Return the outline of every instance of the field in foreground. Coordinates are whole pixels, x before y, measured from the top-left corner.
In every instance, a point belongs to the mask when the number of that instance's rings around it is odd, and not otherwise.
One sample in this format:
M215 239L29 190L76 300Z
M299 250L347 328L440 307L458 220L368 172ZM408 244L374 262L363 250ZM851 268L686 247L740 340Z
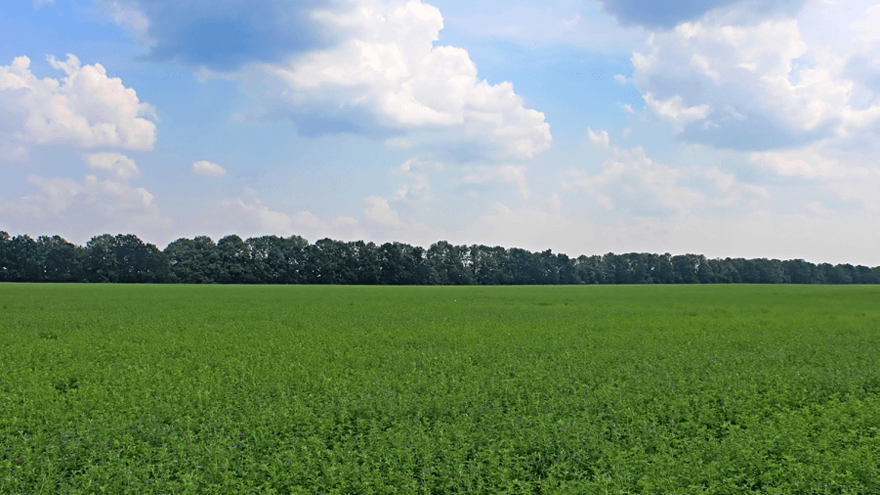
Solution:
M658 494L821 493L880 493L880 286L774 286L440 287L4 285L0 285L0 493L297 493L320 494L379 493L654 493Z

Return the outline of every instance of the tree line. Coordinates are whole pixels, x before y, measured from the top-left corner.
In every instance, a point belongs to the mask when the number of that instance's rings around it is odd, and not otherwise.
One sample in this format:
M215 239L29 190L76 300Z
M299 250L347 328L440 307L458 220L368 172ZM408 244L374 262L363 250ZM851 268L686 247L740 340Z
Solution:
M473 285L606 284L782 283L805 284L880 284L880 268L846 264L815 264L799 259L792 260L727 258L709 259L702 255L686 254L681 255L641 253L569 256L551 251L533 252L519 248L455 245L440 240L427 249L398 242L378 244L361 241L345 242L324 238L312 244L300 236L280 237L272 235L242 239L236 235L229 235L215 242L208 236L177 239L161 250L131 234L95 236L82 247L57 236L32 238L27 235L12 236L0 230L0 282L178 283L201 284L346 284L373 285Z

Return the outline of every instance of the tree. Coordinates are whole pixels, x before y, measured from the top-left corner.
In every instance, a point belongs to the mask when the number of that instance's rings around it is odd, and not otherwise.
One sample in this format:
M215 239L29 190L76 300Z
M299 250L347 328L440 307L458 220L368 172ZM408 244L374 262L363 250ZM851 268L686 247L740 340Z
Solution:
M802 259L797 259L793 260L787 260L782 262L782 268L786 278L789 283L798 284L808 284L813 283L813 273L817 267L814 264L807 262Z
M343 242L325 238L307 247L309 271L307 283L330 284L352 284L357 282L357 260L352 246Z
M483 245L472 245L469 250L469 257L471 261L473 274L475 283L482 285L503 285L512 283L512 275L507 268L508 263L506 249L500 246L490 247Z
M475 282L471 251L466 245L454 246L445 241L438 241L430 246L426 254L427 263L437 275L437 283L444 285L470 285Z
M580 255L575 261L574 267L577 278L582 284L601 284L606 283L604 280L604 275L600 265L602 264L602 257L595 255L592 256Z
M705 260L705 257L701 255L687 254L672 256L672 260L674 279L674 283L680 283L691 284L699 282L699 270L701 262Z
M350 244L354 256L356 260L356 283L363 285L375 285L379 283L381 269L379 259L379 249L374 242L355 241Z
M149 283L166 282L168 278L167 260L162 252L154 245L145 243L135 235L128 234L124 235L120 234L115 237L115 244L114 248L119 274L119 283Z
M558 253L556 256L557 271L559 283L567 285L571 285L578 284L579 282L575 268L574 260L570 259L566 254Z
M79 282L85 280L81 264L86 253L84 249L65 240L56 234L54 237L40 236L37 240L37 251L42 268L42 279L48 282Z
M217 282L225 284L238 284L253 283L254 279L250 270L251 266L250 259L250 246L243 241L238 235L229 235L217 241L217 249L220 260L220 267L217 277Z
M209 236L199 236L193 239L181 238L174 241L165 248L164 252L168 260L170 271L171 282L195 284L216 283L215 279L221 271L220 256L216 246Z
M11 281L10 275L11 271L11 256L12 242L9 234L4 231L0 231L0 282Z

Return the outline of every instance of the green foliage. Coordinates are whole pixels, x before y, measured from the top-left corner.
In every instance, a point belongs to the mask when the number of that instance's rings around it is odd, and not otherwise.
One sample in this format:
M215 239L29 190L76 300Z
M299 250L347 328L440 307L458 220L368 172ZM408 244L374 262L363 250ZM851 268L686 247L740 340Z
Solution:
M880 342L880 289L866 286L399 287L4 284L0 292L0 493L215 493L220 494L549 493L732 494L751 493L880 493L880 372L877 359ZM451 278L462 253L446 248L437 253ZM236 255L241 244L231 238L221 250L220 262ZM406 256L392 244L378 255ZM329 267L331 276L352 276L342 267Z
M92 238L83 249L58 237L41 236L36 242L26 235L13 238L0 230L0 282L60 282L83 281L105 283L268 284L396 285L523 285L748 283L759 284L880 284L880 267L823 264L815 265L802 260L752 259L708 259L702 255L689 254L673 256L669 254L632 253L572 258L552 251L534 252L519 248L453 245L445 241L437 241L427 249L398 242L390 242L379 246L361 241L346 242L324 238L311 245L305 238L294 235L287 238L269 235L243 240L237 235L226 236L216 243L209 237L181 238L172 242L162 251L132 235L100 235Z

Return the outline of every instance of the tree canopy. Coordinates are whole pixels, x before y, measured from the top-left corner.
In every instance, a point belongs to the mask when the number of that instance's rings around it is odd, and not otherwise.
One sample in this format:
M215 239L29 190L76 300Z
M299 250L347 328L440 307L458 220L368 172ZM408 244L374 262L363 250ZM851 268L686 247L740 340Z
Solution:
M454 245L439 240L427 249L398 242L378 244L361 241L346 242L325 238L311 244L300 236L280 237L272 235L244 239L231 234L215 242L208 236L177 239L161 250L131 234L94 236L85 246L77 246L58 236L40 236L35 240L27 235L12 236L0 230L0 282L183 283L198 284L337 284L382 285L673 284L717 283L880 284L880 268L846 264L815 264L799 259L792 260L727 258L711 259L695 254L682 255L639 253L570 256L550 251L532 252L524 249L479 245Z

